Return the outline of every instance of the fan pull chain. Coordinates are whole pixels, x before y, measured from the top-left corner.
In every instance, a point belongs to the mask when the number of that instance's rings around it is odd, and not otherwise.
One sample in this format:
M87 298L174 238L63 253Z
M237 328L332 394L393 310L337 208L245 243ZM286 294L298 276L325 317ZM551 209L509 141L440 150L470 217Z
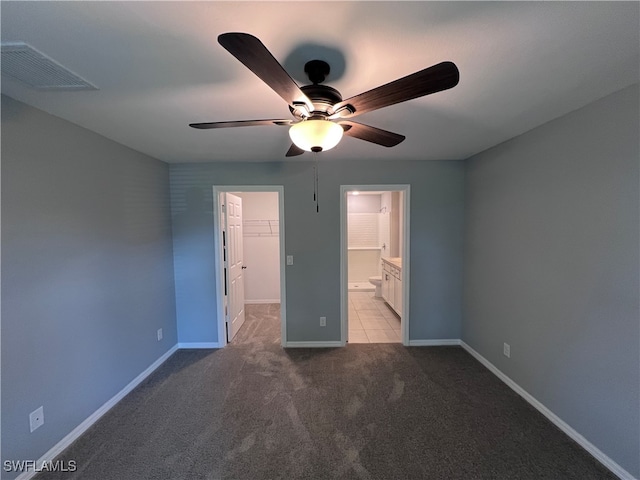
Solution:
M316 207L316 213L319 213L319 181L318 170L317 153L314 152L315 162L313 169L314 171L314 200Z

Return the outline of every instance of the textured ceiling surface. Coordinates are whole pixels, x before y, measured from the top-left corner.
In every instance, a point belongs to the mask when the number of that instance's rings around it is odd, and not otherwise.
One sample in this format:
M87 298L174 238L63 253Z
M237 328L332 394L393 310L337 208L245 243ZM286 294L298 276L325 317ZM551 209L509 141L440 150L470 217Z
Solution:
M339 89L344 99L440 62L453 61L460 69L460 83L456 88L361 115L355 120L405 135L407 139L397 147L387 148L346 137L335 149L319 154L334 159L360 158L422 160L463 159L639 81L639 2L156 2L1 2L0 9L2 42L26 42L99 88L92 91L37 91L3 75L1 92L166 162L247 161L282 161L290 143L286 127L272 126L209 130L191 130L188 123L247 119L290 118L286 103L217 43L217 35L226 32L248 32L258 37L300 85L308 83L303 71L304 62L313 59L326 60L333 69L325 83ZM288 161L303 161L312 157L311 153Z

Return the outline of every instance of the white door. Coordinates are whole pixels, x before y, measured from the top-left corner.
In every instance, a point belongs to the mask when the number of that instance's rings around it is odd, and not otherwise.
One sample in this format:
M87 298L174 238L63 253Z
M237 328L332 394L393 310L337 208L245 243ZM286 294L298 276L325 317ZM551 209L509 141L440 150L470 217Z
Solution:
M231 341L235 336L245 320L244 297L244 280L243 249L242 214L242 198L226 192L224 196L225 226L225 236L224 243L226 262L225 260L227 291L227 312L226 316L227 326L227 342Z

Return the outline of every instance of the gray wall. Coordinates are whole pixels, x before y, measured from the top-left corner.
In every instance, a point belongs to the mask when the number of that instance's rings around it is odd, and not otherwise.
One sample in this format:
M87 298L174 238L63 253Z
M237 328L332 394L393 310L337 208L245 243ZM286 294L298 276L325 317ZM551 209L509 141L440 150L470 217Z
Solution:
M168 166L89 131L3 96L2 110L2 460L37 459L130 382L177 342L169 203ZM45 424L30 434L28 414L43 404ZM157 342L156 329L163 328L164 340Z
M285 208L285 253L295 256L295 264L286 269L287 341L336 341L340 339L340 222L339 201L341 184L411 184L411 260L410 339L459 338L461 325L463 222L463 162L346 161L319 158L320 213L316 213L313 198L313 163L307 159L286 162L183 164L171 164L171 205L174 218L174 246L178 332L180 342L216 342L215 277L212 207L212 185L283 185ZM327 316L327 327L319 327L319 316Z
M462 339L630 473L640 478L639 409L639 254L639 149L638 88L637 84L469 159L466 171L466 205L465 282ZM502 356L503 341L511 345L511 359Z

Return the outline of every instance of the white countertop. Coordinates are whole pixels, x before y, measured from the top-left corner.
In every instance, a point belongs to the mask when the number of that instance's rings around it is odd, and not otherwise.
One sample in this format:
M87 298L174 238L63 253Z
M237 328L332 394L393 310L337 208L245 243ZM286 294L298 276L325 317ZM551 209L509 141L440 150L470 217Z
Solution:
M382 261L383 261L399 269L402 269L402 258L400 257L382 257Z

